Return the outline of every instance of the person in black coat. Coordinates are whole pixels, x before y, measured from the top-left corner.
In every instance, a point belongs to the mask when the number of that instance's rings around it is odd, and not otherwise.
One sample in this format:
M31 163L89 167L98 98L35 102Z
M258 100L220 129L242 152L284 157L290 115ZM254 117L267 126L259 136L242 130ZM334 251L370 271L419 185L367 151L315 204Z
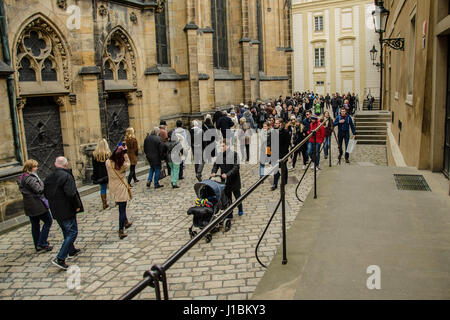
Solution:
M216 125L217 129L218 129L221 131L223 139L230 138L231 138L231 133L230 129L235 125L231 118L227 115L226 111L225 110L223 116L219 119ZM228 137L227 134L227 130L228 132Z
M227 196L231 201L233 193L235 199L240 198L241 194L241 182L239 168L239 161L237 153L229 149L227 140L225 138L222 142L222 152L218 154L216 161L213 166L211 173L211 177L215 177L219 169L221 170L221 180L226 184L225 191ZM243 216L243 207L240 203L238 207L239 212L239 216ZM231 212L228 218L233 219L233 215Z
M150 165L150 169L147 183L147 187L149 188L154 177L154 184L155 190L164 186L159 184L160 174L162 162L164 158L164 145L162 141L161 137L159 137L159 128L155 127L152 131L150 135L148 135L144 141L144 152Z
M54 219L58 222L64 236L64 240L57 257L51 262L62 270L67 270L68 266L65 262L67 257L71 258L78 254L80 250L75 248L74 243L78 234L78 228L76 214L84 211L82 202L76 186L75 180L69 168L69 164L66 158L62 157L58 157L55 162L55 169L53 173L46 178L44 182L44 196L48 199L50 208Z
M202 126L203 138L203 150L207 150L204 153L205 158L205 162L210 163L213 157L215 157L216 153L216 141L219 136L219 134L217 130L214 126L211 120L211 116L207 115L204 122Z
M54 248L48 244L48 237L52 222L52 218L50 213L47 199L44 196L44 184L38 176L37 174L38 166L38 162L32 159L30 159L25 162L23 169L23 173L19 178L17 182L23 197L25 215L29 217L31 224L32 236L36 252L50 251ZM40 221L44 222L42 230L40 228Z
M284 122L280 119L276 119L275 122L274 129L279 131L279 160L283 159L289 152L289 148L291 143L291 135L289 131L285 126ZM279 170L274 176L274 183L271 190L273 191L277 189L280 176L281 175ZM283 178L284 178L285 184L287 184L288 178L287 161L280 165L283 166L285 174ZM275 161L272 162L275 163Z

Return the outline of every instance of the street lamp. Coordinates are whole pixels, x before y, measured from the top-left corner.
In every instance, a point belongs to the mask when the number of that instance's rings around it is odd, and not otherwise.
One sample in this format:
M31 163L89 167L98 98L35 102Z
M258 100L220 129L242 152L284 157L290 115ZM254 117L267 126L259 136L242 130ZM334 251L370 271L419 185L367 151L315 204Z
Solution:
M380 54L380 63L375 63L376 57L378 52L374 46L370 51L371 57L373 64L379 68L380 72L380 110L383 106L382 102L383 100L383 70L384 66L383 61L383 49L384 45L388 45L390 47L395 50L399 50L404 51L404 38L397 38L383 39L383 33L385 33L388 20L389 19L390 11L384 8L384 1L377 1L375 10L372 13L375 28L375 32L379 34L380 38L379 42L380 42L381 53Z
M374 64L375 64L376 58L377 60L377 55L378 51L376 49L374 44L373 47L370 51L371 59Z
M386 27L387 23L390 13L390 11L384 8L382 0L380 6L380 2L376 7L375 11L372 12L373 20L374 20L375 32L378 33L383 33L386 31Z
M372 60L374 66L376 66L378 70L379 73L381 69L384 68L384 65L379 64L381 63L376 62L377 58L377 54L378 52L374 45L372 49L370 51L371 60Z

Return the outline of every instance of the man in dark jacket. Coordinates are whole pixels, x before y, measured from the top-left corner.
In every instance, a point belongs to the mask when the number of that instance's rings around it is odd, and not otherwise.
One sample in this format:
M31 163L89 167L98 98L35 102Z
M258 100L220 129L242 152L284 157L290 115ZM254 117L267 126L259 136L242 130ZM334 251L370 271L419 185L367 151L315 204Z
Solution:
M289 148L291 143L291 135L289 131L285 126L284 122L280 119L276 119L274 126L274 130L278 130L279 136L279 160L283 159L289 152ZM279 170L274 176L274 183L271 190L273 191L277 189L280 176L281 175ZM284 178L285 184L287 184L288 178L287 161L280 165L283 166L285 174L283 178ZM278 159L273 159L273 164Z
M351 116L347 114L346 108L341 108L341 114L335 119L334 123L334 127L338 126L338 135L339 157L339 161L340 163L343 153L343 143L345 140L345 146L347 151L350 136L350 128L356 140L356 129ZM345 154L346 163L350 163L349 158L349 153L347 152Z
M67 270L68 266L65 262L66 258L73 258L81 251L75 248L74 243L78 234L78 227L76 218L76 214L84 211L80 196L77 190L74 178L70 170L68 170L69 164L66 158L62 157L58 157L55 162L55 171L45 179L44 195L48 199L51 212L54 218L58 223L62 231L64 238L62 246L56 258L51 262L60 269Z
M211 177L215 177L220 167L221 173L221 180L226 184L225 191L228 198L231 202L232 196L231 197L232 192L236 200L241 196L241 182L239 168L239 162L237 153L229 149L226 139L222 139L222 152L218 154L216 162L215 162L211 172ZM239 212L239 216L243 216L243 207L240 203L238 207ZM230 215L226 218L232 219L234 214L230 213Z
M147 187L149 188L153 179L154 174L154 185L156 190L164 186L159 184L160 173L163 156L164 146L161 138L159 135L159 128L155 127L152 131L150 135L147 136L144 142L144 152L150 165L150 169L147 183Z
M224 139L229 138L231 138L231 133L230 129L234 126L234 123L230 117L228 117L226 110L225 112L224 110L223 115L218 121L216 126L221 132ZM228 131L228 137L227 134L227 129Z

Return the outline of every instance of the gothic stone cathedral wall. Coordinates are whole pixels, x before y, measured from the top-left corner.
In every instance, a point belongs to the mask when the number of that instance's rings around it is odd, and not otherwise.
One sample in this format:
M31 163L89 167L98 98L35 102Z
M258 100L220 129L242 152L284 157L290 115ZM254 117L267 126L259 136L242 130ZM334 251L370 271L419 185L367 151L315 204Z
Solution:
M89 181L90 155L98 140L107 136L116 137L109 142L115 144L128 125L134 127L141 147L146 134L164 118L171 127L179 118L186 123L195 118L203 119L203 114L244 102L268 99L290 94L291 55L289 14L283 0L261 1L261 39L258 35L257 0L225 0L226 7L228 67L220 70L214 68L213 32L211 20L211 0L166 0L166 14L168 65L158 65L155 16L154 10L141 1L5 0L5 7L7 18L8 38L14 71L20 149L25 160L35 156L44 165L51 166L54 156L65 155L70 162L77 181ZM0 166L14 161L12 130L5 79L0 79L0 96L2 120L0 139ZM16 176L6 182L0 179L1 222L20 214L21 197L15 184ZM3 206L12 201L15 207L7 217ZM47 108L54 113L51 118L37 111ZM81 20L79 26L71 17L79 12ZM259 46L262 46L263 65L259 66ZM5 170L0 167L0 177ZM21 165L15 165L16 173Z

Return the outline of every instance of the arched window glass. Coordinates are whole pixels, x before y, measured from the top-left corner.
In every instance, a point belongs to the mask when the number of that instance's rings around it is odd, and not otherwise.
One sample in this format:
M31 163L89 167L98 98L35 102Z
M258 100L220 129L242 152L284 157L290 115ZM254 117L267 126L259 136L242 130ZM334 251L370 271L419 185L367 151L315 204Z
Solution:
M121 80L127 80L127 72L125 68L125 66L123 62L122 61L119 65L118 72L118 79Z
M36 73L31 66L30 60L26 57L23 57L20 64L21 68L19 70L19 81L36 81Z
M113 69L112 71L110 63L108 60L106 63L105 61L104 72L104 79L107 80L114 80Z
M55 69L53 68L53 64L51 60L47 58L44 62L44 64L41 72L42 80L43 81L57 81L57 73Z
M211 9L212 27L214 30L213 43L214 65L215 68L224 69L228 69L228 53L227 30L227 13L226 0L211 0Z

